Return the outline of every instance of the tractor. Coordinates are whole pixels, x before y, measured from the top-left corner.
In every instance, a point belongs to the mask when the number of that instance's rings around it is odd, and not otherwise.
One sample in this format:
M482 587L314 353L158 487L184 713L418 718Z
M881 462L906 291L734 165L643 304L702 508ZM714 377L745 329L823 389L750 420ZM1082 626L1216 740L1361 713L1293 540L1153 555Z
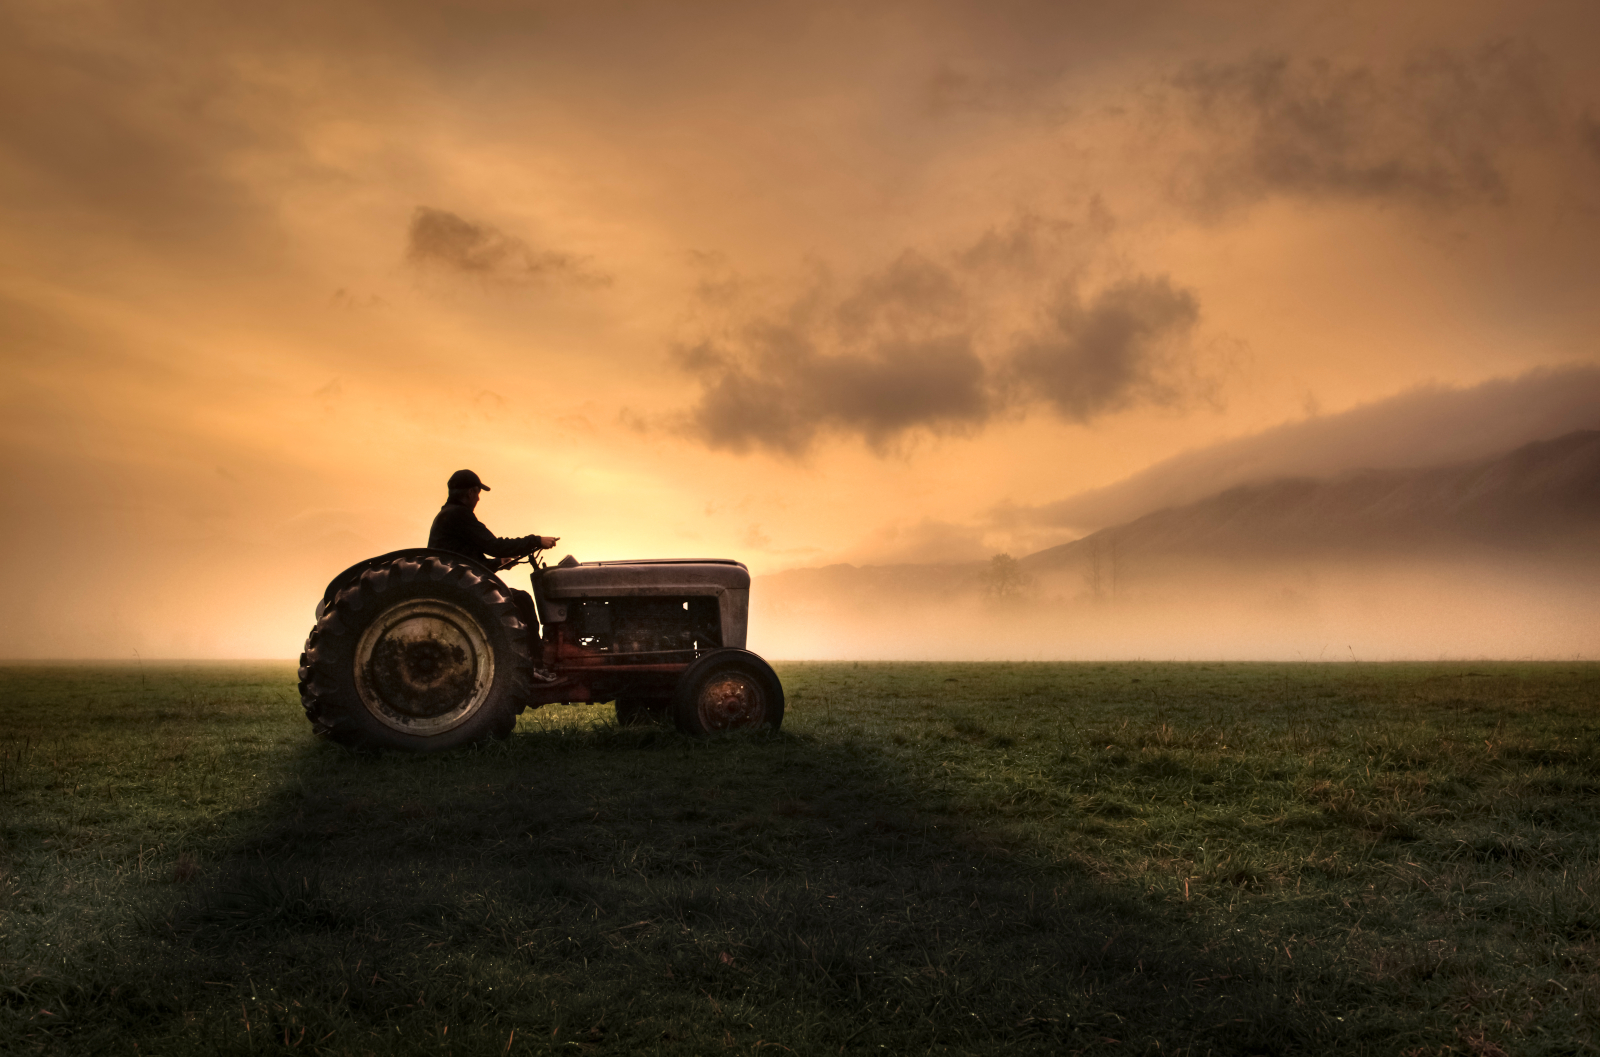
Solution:
M547 704L613 701L619 725L672 721L681 732L696 736L735 730L778 729L783 718L784 696L779 677L763 659L745 649L750 578L745 565L726 559L579 562L570 555L551 567L531 557L532 614L518 604L503 577L516 561L497 569L451 551L414 547L360 561L333 578L323 595L299 665L299 688L304 708L316 734L357 750L437 751L509 735L521 711Z

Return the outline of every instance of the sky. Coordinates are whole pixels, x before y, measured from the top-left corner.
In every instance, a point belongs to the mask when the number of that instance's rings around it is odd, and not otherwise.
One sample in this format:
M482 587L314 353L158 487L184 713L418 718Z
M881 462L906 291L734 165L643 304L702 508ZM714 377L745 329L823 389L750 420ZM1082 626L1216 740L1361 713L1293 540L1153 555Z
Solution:
M11 657L292 657L326 581L359 558L423 542L451 471L471 467L492 487L477 512L500 535L553 534L578 558L734 556L759 573L826 564L969 560L1034 552L1260 467L1281 475L1470 456L1600 421L1600 71L1592 61L1600 8L1571 2L734 3L288 2L268 5L0 0L0 462L6 469L0 655Z

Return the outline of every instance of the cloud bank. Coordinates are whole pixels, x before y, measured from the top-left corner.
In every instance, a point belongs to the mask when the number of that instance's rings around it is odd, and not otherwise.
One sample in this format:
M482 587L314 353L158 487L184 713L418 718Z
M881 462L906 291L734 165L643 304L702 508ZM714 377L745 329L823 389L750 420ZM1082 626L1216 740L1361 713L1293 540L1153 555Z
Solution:
M1528 46L1501 40L1469 53L1439 49L1420 53L1398 68L1265 53L1238 60L1193 63L1169 80L1188 131L1201 137L1203 146L1185 154L1174 178L1174 192L1181 201L1205 212L1217 212L1273 196L1362 200L1398 200L1432 206L1507 201L1514 156L1529 145L1548 143L1568 131L1558 117L1558 96L1543 56Z
M825 277L782 308L722 320L721 334L681 346L676 361L700 384L700 397L684 418L684 431L711 448L743 453L759 449L791 457L804 455L823 434L854 436L881 453L918 431L936 436L974 432L1000 416L1022 414L1040 404L1064 421L1087 422L1137 403L1172 404L1184 399L1192 385L1188 341L1201 315L1197 295L1164 275L1138 274L1114 279L1089 292L1078 261L1059 251L1061 234L1073 226L1029 218L986 235L941 261L912 250L842 290ZM1037 291L1018 312L1017 286Z
M973 435L1000 416L1015 418L1040 410L1063 422L1087 424L1136 407L1179 406L1212 389L1196 371L1195 342L1204 318L1199 294L1155 259L1133 264L1106 242L1112 224L1097 192L1088 222L1054 228L1036 216L944 256L906 251L895 263L843 290L819 284L776 309L722 321L717 333L684 343L676 360L701 386L684 431L714 450L804 455L823 435L857 439L881 454L913 435ZM1573 159L1587 163L1600 136L1547 54L1525 40L1502 37L1476 47L1413 46L1388 59L1333 58L1270 49L1179 64L1130 104L1144 128L1158 130L1159 142L1148 142L1133 177L1173 219L1247 222L1243 211L1271 199L1443 211L1482 206L1506 212L1554 171L1573 193ZM939 65L931 120L947 121L954 112L1065 114L1072 108L1046 106L1048 77L1029 73L1026 91L1008 81L979 92L982 79Z
M419 205L414 212L407 231L406 260L413 265L502 284L530 285L557 281L582 285L605 285L610 278L591 270L583 258L561 252L534 249L521 239L486 224L473 222L446 210Z
M1009 364L1013 376L1030 394L1044 401L1064 420L1085 421L1134 402L1170 403L1182 395L1167 362L1175 342L1188 336L1200 318L1199 305L1194 292L1176 287L1167 276L1139 276L1112 284L1087 303L1076 289L1063 290L1050 310L1047 328L1016 346Z

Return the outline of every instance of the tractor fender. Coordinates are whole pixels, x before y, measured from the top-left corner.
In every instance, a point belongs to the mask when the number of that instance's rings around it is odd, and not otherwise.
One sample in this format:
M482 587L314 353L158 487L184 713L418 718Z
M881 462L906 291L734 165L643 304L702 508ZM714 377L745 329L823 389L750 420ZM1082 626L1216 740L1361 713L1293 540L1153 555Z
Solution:
M321 603L327 603L342 590L354 584L366 570L375 566L398 558L407 557L418 560L431 556L451 562L469 564L478 571L500 583L502 587L508 586L499 577L497 572L481 561L452 551L425 547L421 548L404 548L362 560L341 572L330 581L322 597Z

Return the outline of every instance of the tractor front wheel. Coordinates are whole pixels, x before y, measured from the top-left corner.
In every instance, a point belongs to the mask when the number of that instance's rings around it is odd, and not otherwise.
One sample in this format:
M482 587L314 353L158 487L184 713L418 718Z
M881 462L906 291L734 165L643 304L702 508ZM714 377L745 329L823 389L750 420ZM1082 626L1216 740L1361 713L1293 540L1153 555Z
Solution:
M680 677L673 705L673 718L679 730L686 734L698 736L725 731L776 729L782 724L784 697L780 680L768 664L756 654L744 650L728 648L708 653L694 662Z

